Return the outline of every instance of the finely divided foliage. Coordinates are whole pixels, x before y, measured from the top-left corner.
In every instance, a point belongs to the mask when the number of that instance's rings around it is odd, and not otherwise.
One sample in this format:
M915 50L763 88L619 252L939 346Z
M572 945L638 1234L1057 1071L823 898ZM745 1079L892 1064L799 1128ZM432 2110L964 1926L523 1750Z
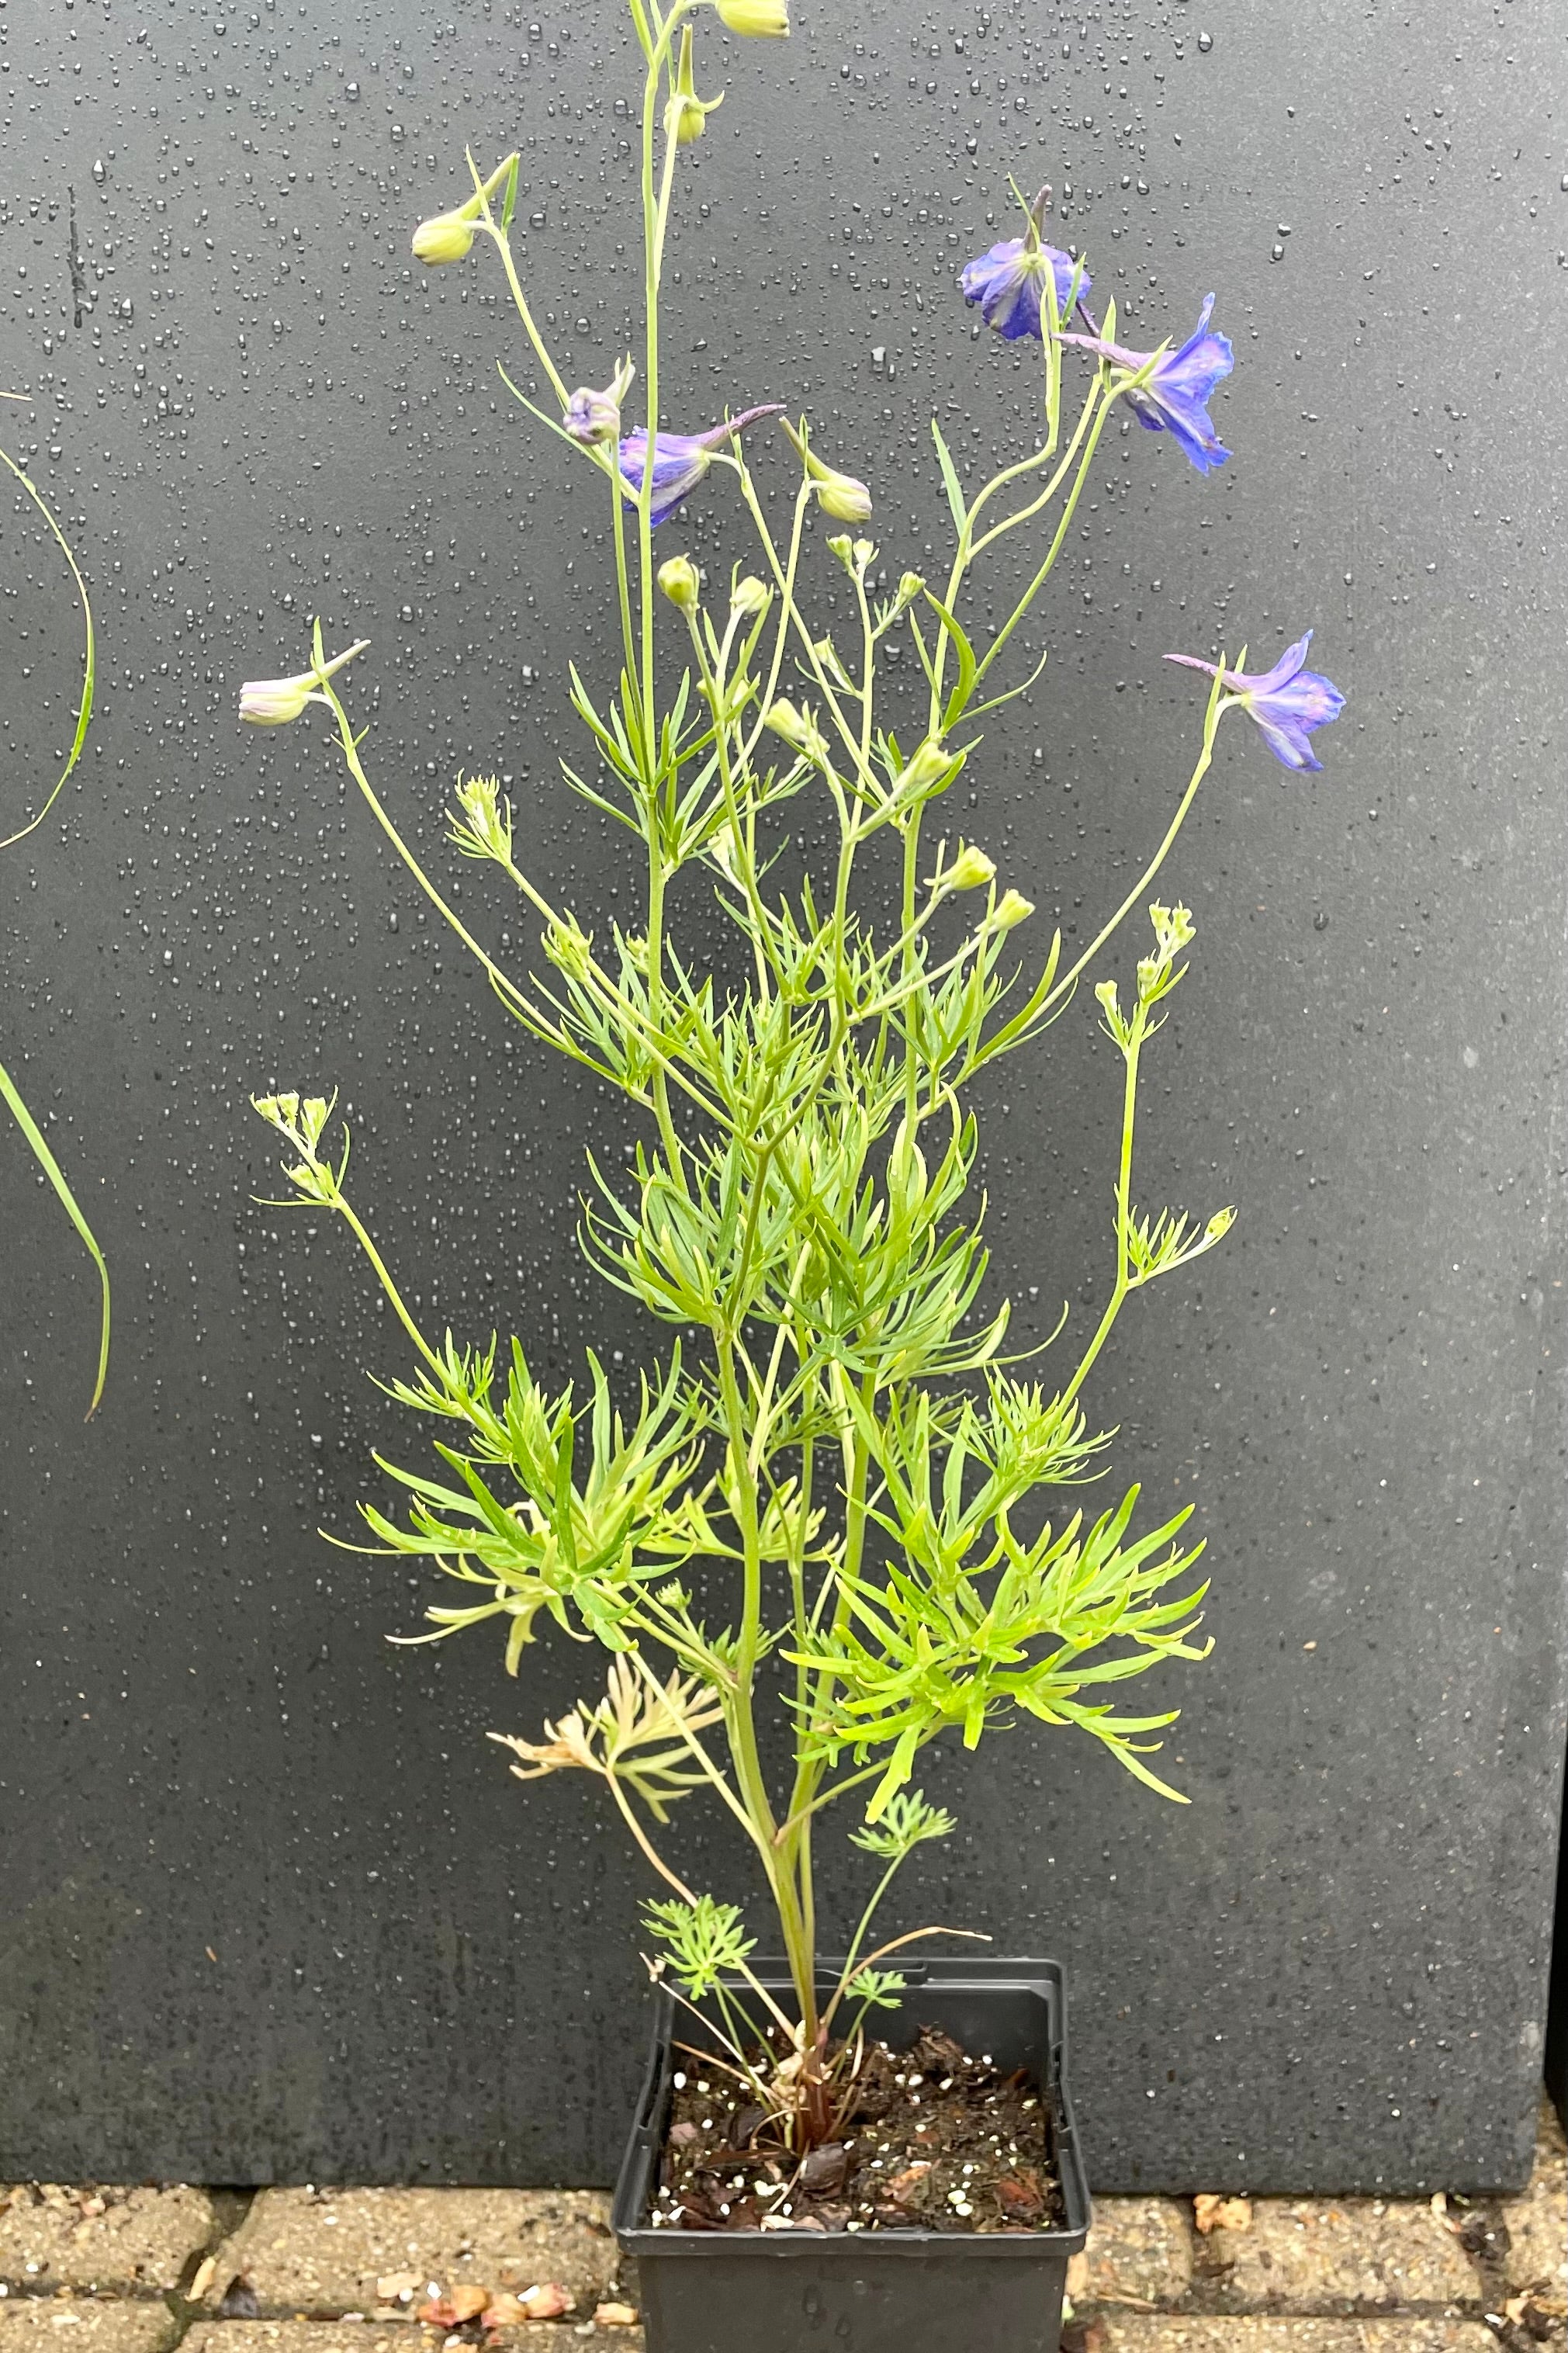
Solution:
M660 432L659 291L679 151L702 132L689 37L700 0L630 0L643 65L647 424L622 431L632 361L605 388L570 387L542 340L510 253L515 156L414 240L431 266L461 262L480 235L496 249L554 412L518 400L572 448L613 530L619 678L570 677L588 754L564 781L630 835L647 887L640 923L597 938L537 887L515 855L521 822L491 777L459 778L451 823L458 851L498 866L540 920L543 970L514 977L476 943L407 850L372 786L319 632L310 671L247 688L246 715L268 723L320 703L373 813L519 1023L625 1094L638 1124L630 1166L590 1169L581 1246L603 1276L681 1335L626 1395L590 1356L584 1383L545 1390L518 1345L476 1349L422 1331L346 1193L347 1143L328 1148L329 1103L275 1094L256 1106L289 1143L294 1197L343 1216L405 1328L419 1363L389 1394L435 1422L442 1472L381 1465L406 1494L405 1514L363 1507L378 1550L426 1558L467 1597L430 1609L426 1641L495 1618L511 1672L544 1621L611 1653L606 1691L512 1748L523 1778L574 1767L599 1777L669 1894L647 1909L660 1971L718 2006L738 2064L748 2037L741 2000L771 2014L782 2059L761 2089L805 2145L831 2124L829 2039L899 1988L866 1940L876 1906L906 1855L954 1826L911 1787L921 1752L950 1726L966 1745L1022 1716L1089 1733L1150 1787L1173 1797L1145 1760L1173 1712L1128 1709L1116 1687L1168 1661L1205 1655L1187 1514L1144 1525L1136 1485L1100 1507L1080 1500L1110 1447L1079 1399L1128 1295L1214 1247L1231 1222L1135 1207L1131 1163L1140 1062L1184 974L1190 915L1145 898L1210 765L1219 720L1257 685L1215 663L1194 766L1137 884L1065 970L1059 937L1021 975L1015 934L1034 911L979 846L935 831L939 805L974 753L984 716L1038 679L992 677L1059 554L1103 430L1121 405L1173 426L1171 349L1129 354L1088 311L1084 267L1040 242L1049 198L1024 208L1021 236L972 262L963 285L1001 334L1039 347L1040 440L969 498L933 424L955 543L940 595L913 572L885 594L869 538L815 539L813 513L864 523L873 493L820 454L806 418L783 420L799 480L782 522L769 513L747 455L776 410L753 407L691 436ZM1034 1052L1125 916L1145 903L1153 932L1125 1004L1109 978L1095 992L1124 1077L1106 1308L1060 1383L1020 1376L986 1274L971 1082L1007 1054ZM751 1838L794 1976L793 2017L756 1984L740 1911L687 1884L660 1839L677 1802L700 1789L726 1804ZM818 2000L812 1839L818 1814L853 1793L858 1845L884 1862L833 2000ZM704 477L728 475L757 533L759 574L708 585L682 554L656 567L651 536ZM1015 532L1039 541L1030 586L1005 623L976 641L973 584L989 552ZM924 676L923 719L909 748L878 713L884 649L901 638ZM781 881L794 800L807 796L830 816L828 868ZM847 582L853 622L837 642L806 618L804 577L826 562ZM742 947L745 985L721 984L700 946L716 910ZM731 33L783 35L783 0L716 0ZM763 1767L758 1716L782 1705L791 1734L791 1772L774 1788ZM866 867L890 849L896 917L874 925ZM1088 355L1077 417L1064 421L1064 353L1070 339ZM1178 442L1204 470L1224 459L1205 418ZM672 682L658 616L686 640ZM1218 380L1221 338L1209 338L1202 396Z

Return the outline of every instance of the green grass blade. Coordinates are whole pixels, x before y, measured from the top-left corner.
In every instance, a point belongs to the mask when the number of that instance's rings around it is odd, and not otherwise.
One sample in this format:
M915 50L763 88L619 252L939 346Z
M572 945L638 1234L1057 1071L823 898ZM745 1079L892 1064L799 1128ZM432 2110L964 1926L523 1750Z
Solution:
M0 459L30 498L47 524L70 569L82 609L85 629L84 681L75 734L68 760L43 807L21 829L0 840L0 849L7 848L23 839L46 818L78 762L88 733L93 701L96 668L95 632L87 587L73 554L52 511L25 470L1 448Z
M110 1296L109 1276L102 1252L50 1148L5 1068L0 1063L0 1092L99 1271L101 1292L100 1343L95 1387L86 1418L89 1419L101 1399L107 1373L110 1332Z

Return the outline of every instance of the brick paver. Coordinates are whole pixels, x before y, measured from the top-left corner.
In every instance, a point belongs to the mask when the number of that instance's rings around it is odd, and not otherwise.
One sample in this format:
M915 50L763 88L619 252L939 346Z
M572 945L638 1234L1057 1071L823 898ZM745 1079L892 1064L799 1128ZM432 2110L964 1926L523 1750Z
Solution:
M214 2208L205 2190L187 2188L71 2189L47 2184L0 2189L0 2280L17 2286L68 2286L121 2294L176 2288L193 2257L210 2242L216 2227Z
M160 2301L120 2302L12 2296L0 2303L0 2353L168 2353L179 2337L181 2327L167 2306Z
M1456 2239L1426 2205L1347 2198L1337 2201L1256 2200L1249 2229L1214 2229L1207 2241L1209 2262L1224 2267L1223 2284L1228 2301L1238 2310L1309 2312L1343 2306L1443 2306L1480 2300L1482 2277Z
M1094 2222L1083 2255L1075 2258L1069 2273L1068 2292L1075 2301L1145 2304L1169 2308L1182 2304L1191 2287L1194 2270L1194 2248L1189 2210L1173 2200L1116 2197L1096 2200Z
M412 2328L407 2323L317 2323L277 2320L248 2322L197 2322L180 2345L180 2353L437 2353L444 2340L437 2331ZM642 2332L636 2327L586 2328L570 2323L550 2322L489 2332L485 2342L498 2353L642 2353Z
M1252 2316L1195 2317L1115 2314L1091 2324L1089 2342L1101 2353L1496 2353L1496 2338L1479 2323L1444 2316L1395 2318L1299 2317Z
M193 2189L71 2189L52 2185L0 2193L0 2353L444 2353L451 2317L469 2322L489 2291L485 2353L642 2353L640 2327L611 2324L637 2300L632 2268L621 2269L602 2191L269 2189L258 2193L236 2231L221 2242L212 2200ZM1191 2200L1111 2198L1100 2201L1088 2248L1072 2266L1066 2353L1568 2353L1568 2150L1548 2110L1531 2187L1517 2198L1460 2201L1425 2200L1230 2200L1223 2221L1200 2235ZM527 2319L522 2301L533 2287L560 2317Z
M442 2296L475 2284L520 2295L531 2286L553 2282L566 2288L580 2320L611 2290L619 2252L608 2224L609 2199L601 2192L416 2189L266 2189L259 2193L237 2232L219 2249L204 2300L215 2307L237 2275L247 2283L261 2316L383 2312L405 2318L434 2292Z
M1543 2100L1535 2172L1529 2189L1519 2196L1500 2202L1498 2212L1510 2241L1502 2261L1507 2279L1515 2291L1543 2285L1559 2298L1568 2295L1568 2148L1556 2114L1550 2103Z

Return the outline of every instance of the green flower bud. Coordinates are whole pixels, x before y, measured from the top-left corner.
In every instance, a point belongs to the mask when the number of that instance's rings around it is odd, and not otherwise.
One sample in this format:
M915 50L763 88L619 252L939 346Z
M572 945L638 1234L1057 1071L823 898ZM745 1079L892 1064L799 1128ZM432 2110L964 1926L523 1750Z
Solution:
M928 738L919 747L897 780L895 789L900 799L919 797L931 792L944 781L954 767L954 756L939 738Z
M728 30L742 37L785 37L790 30L786 0L713 0L717 14Z
M779 698L769 706L764 723L794 748L813 759L826 755L826 743L809 711L801 712L784 698Z
M1118 994L1115 980L1108 979L1096 986L1094 993L1097 999L1109 1017L1115 1018L1118 1008Z
M731 609L748 617L754 617L766 609L771 601L770 592L760 579L753 575L745 575L734 586L731 596Z
M873 503L866 483L827 466L810 448L809 432L804 417L798 428L784 417L784 428L801 459L822 511L836 520L859 525L869 521Z
M245 681L241 687L238 717L249 723L269 726L290 723L302 714L317 682L312 674L307 673L287 678Z
M298 1093L285 1093L270 1097L252 1098L253 1109L268 1123L284 1133L292 1130L297 1121L300 1104Z
M563 920L552 922L543 934L542 944L547 958L570 977L582 981L587 977L590 966L592 938L581 929L574 917L569 916Z
M666 560L658 569L658 585L662 594L683 613L691 614L697 609L700 589L700 576L696 567L688 557L682 555Z
M692 30L689 23L683 27L672 96L666 106L664 119L666 131L679 145L690 145L702 135L707 114L722 102L722 95L710 101L702 101L695 92L692 67Z
M1035 905L1016 890L1009 888L994 907L992 920L997 929L1009 930L1026 921L1035 912Z
M786 742L799 748L805 741L806 723L803 715L788 699L780 697L771 703L765 716L765 724Z
M904 573L900 578L898 590L898 603L901 608L909 606L924 592L926 583L922 576L911 570Z
M1221 1239L1228 1232L1235 1220L1236 1213L1234 1207L1227 1206L1215 1213L1208 1222L1205 1230L1206 1237L1213 1241Z
M329 661L321 662L316 670L287 678L244 681L240 691L238 716L246 723L268 726L287 723L300 717L324 682L368 645L369 640L360 640ZM316 651L320 659L319 624Z
M871 518L872 505L869 491L864 481L822 465L817 460L812 466L818 502L823 511L837 520L853 523L864 523Z
M429 217L420 223L413 234L412 248L415 258L430 267L464 260L472 249L476 224L467 206Z
M951 890L966 891L985 886L993 881L996 871L994 861L977 846L962 844L958 855L943 879Z
M459 777L455 795L458 812L451 820L452 838L464 855L491 859L504 864L510 860L513 836L510 806L502 801L498 779L493 776Z

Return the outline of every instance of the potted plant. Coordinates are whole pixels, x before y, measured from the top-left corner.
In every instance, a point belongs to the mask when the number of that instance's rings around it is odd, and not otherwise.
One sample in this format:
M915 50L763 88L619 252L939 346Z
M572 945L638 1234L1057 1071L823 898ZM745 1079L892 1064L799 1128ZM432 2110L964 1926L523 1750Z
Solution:
M411 853L371 785L338 676L363 643L243 690L241 715L271 725L322 705L366 804L510 1012L535 1038L616 1088L633 1109L635 1152L624 1170L592 1166L581 1236L590 1262L678 1335L629 1391L590 1356L582 1386L542 1387L520 1343L468 1345L421 1327L352 1201L328 1100L272 1093L256 1106L289 1143L290 1198L346 1220L408 1335L416 1365L390 1393L437 1425L440 1470L397 1470L407 1517L363 1506L378 1550L427 1560L459 1586L422 1641L495 1620L510 1671L549 1626L608 1652L605 1687L531 1739L500 1735L524 1779L575 1768L597 1777L660 1889L646 1906L656 1985L654 2052L616 2199L616 2225L639 2256L650 2348L968 2347L980 2327L1006 2353L1057 2344L1067 2255L1082 2243L1089 2211L1064 2077L1062 1980L1051 1962L992 1958L966 1923L879 1936L877 1911L900 1865L954 1825L915 1785L921 1751L950 1727L968 1747L1016 1717L1087 1733L1158 1794L1177 1797L1147 1761L1173 1710L1129 1711L1120 1687L1152 1666L1206 1654L1187 1514L1147 1525L1135 1486L1089 1510L1076 1492L1105 1471L1110 1439L1088 1418L1086 1384L1130 1295L1215 1247L1232 1219L1144 1210L1132 1185L1139 1071L1185 970L1191 915L1149 895L1209 766L1220 721L1245 710L1289 769L1315 768L1309 734L1341 707L1299 644L1266 673L1177 654L1209 679L1195 757L1163 838L1081 953L1021 955L1033 907L982 847L941 822L989 713L1035 687L1045 663L1016 659L1110 421L1125 410L1205 472L1224 460L1206 403L1233 361L1206 304L1185 343L1129 350L1086 265L1047 243L1047 192L962 274L963 296L1038 359L1040 436L971 493L932 424L953 535L941 579L889 575L870 536L873 494L773 402L666 431L658 301L682 153L719 100L698 95L693 37L704 0L628 0L642 65L645 344L605 387L573 386L543 339L510 250L516 155L413 236L425 264L461 264L481 236L496 248L545 390L519 403L570 448L611 532L618 674L571 671L585 754L564 782L626 830L645 892L639 918L597 937L528 873L496 778L459 778L450 824L457 850L499 867L538 919L546 972L516 976L476 941ZM1121 1131L1103 1314L1053 1381L1007 1351L1007 1305L986 1297L973 1089L1004 1057L1032 1052L1088 978L1121 1070ZM749 1839L781 1957L763 1963L741 1906L683 1876L670 1818L696 1795L726 1807ZM727 475L756 533L756 569L705 583L669 523L708 475ZM836 1960L820 1954L813 1854L843 1801L868 1863L868 1900ZM975 586L1001 543L1030 549L1029 585L1000 628L977 628ZM771 514L747 453L774 418L796 460L788 512ZM784 36L783 0L711 0L731 33ZM826 866L786 851L798 802L828 818ZM1150 926L1120 982L1101 964L1122 921L1145 907ZM902 638L920 687L884 716L886 649ZM808 617L808 581L837 587L837 635ZM784 1724L789 1768L770 1776L763 1723ZM640 371L646 423L623 416Z

